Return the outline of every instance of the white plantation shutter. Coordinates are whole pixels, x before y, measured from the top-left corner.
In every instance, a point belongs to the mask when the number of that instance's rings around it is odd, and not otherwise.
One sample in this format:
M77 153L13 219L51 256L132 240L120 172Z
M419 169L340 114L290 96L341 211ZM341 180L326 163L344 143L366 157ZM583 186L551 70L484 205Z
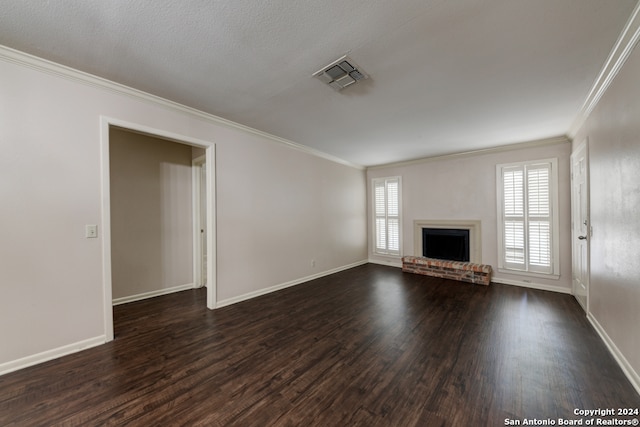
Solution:
M387 207L388 245L387 249L391 252L395 253L399 253L399 233L400 235L399 226L399 178L387 180Z
M498 165L497 169L499 178L498 189L500 268L536 273L553 274L557 271L557 263L554 251L554 233L553 200L552 195L558 178L554 171L555 159L546 161L523 163L508 165Z
M399 253L399 220L396 218L388 218L388 249L387 247L389 253Z
M505 170L503 175L504 189L504 196L505 204L504 208L506 216L522 216L524 213L524 187L523 168L518 168L514 170Z
M533 165L527 169L528 207L529 225L528 229L529 239L529 262L532 268L544 272L548 272L551 268L551 226L550 175L551 169L549 164L543 164L539 165Z
M378 252L386 250L387 245L386 232L387 234L386 225L386 218L376 218L376 251Z
M535 221L531 221L529 224L529 262L531 266L547 267L547 268L551 266L551 241L550 226L549 222Z
M509 264L515 264L519 266L525 266L524 205L524 168L518 167L503 170L504 218L504 242L505 262Z
M376 220L376 252L386 250L387 246L386 205L386 188L384 181L374 181L374 204Z
M527 169L528 197L528 203L529 215L535 217L549 217L550 211L550 182L549 177L550 171L547 165L538 165L535 167Z
M391 178L373 179L374 195L375 227L375 252L381 254L400 255L400 177L395 177Z
M504 235L505 249L505 262L523 265L525 264L524 239L524 221L504 221L504 229L505 237Z

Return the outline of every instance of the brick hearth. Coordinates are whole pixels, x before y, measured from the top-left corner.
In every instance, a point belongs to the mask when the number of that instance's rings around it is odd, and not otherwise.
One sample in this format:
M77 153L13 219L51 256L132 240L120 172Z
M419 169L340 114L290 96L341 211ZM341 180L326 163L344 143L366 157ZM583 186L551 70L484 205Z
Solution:
M489 285L491 279L492 267L488 265L454 261L449 261L422 257L408 256L402 257L402 268L404 272L419 274L455 280L484 285Z

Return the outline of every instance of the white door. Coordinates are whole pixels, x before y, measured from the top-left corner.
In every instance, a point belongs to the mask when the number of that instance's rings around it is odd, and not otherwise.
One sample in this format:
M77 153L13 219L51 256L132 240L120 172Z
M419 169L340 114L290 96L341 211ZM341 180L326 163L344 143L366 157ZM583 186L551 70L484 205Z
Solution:
M585 139L571 155L571 178L572 220L572 292L584 310L588 313L589 279L589 241L591 237L589 219L589 193L587 141Z

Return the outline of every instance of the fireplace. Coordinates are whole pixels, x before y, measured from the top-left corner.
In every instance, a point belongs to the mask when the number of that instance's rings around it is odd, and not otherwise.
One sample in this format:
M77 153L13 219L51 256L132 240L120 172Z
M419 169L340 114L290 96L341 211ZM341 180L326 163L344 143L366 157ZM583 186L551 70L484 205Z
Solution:
M442 239L444 234L449 232L445 230L451 230L462 231L469 237L464 237L466 248L463 252L468 252L468 257L465 261L461 261L482 264L481 221L477 220L414 220L414 255L428 257L428 258L445 259L439 256L427 255L424 254L425 245L423 234L423 229L441 230L440 235L436 236L436 240ZM447 256L446 260L459 261L457 257L451 258ZM449 246L449 243L444 243L440 242L440 247ZM458 247L460 243L452 244L454 247ZM459 252L459 249L454 249L453 252Z
M466 229L436 228L422 228L422 256L429 258L455 261L470 262L469 241L470 230Z

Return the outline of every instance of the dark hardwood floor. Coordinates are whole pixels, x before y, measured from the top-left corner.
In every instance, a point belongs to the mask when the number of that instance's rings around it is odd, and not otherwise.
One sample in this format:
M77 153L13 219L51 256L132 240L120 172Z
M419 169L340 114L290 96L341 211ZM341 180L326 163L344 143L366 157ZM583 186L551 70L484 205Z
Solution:
M71 425L196 426L504 426L506 419L582 419L573 409L640 408L640 398L601 341L572 296L494 284L486 287L403 273L399 269L369 264L215 311L206 310L204 290L193 290L115 307L115 340L111 343L0 377L0 425L35 426Z

